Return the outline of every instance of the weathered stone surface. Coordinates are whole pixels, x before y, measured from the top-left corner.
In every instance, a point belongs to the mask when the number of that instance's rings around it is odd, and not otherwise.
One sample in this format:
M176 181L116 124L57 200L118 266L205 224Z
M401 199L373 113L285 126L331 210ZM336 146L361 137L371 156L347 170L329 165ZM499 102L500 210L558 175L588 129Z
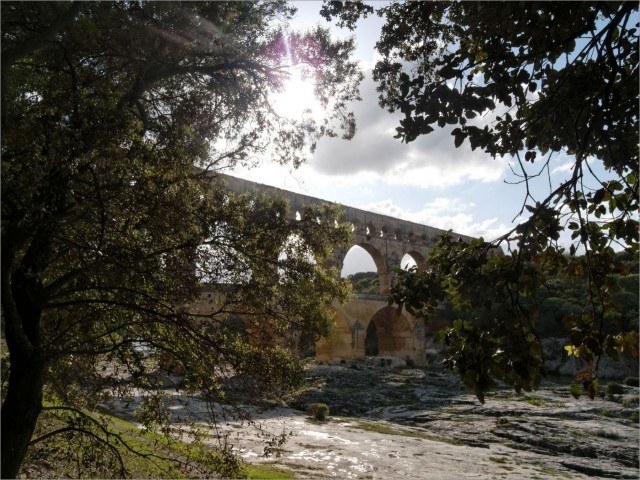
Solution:
M523 451L545 464L546 473L555 472L550 476L569 475L579 478L581 474L606 478L639 478L638 427L638 387L625 387L625 394L613 401L601 397L594 400L583 398L577 400L570 396L568 386L546 381L540 390L530 394L519 395L509 390L499 390L489 395L483 406L449 373L410 369L385 370L356 364L351 366L333 367L321 366L311 368L313 386L291 401L291 405L300 408L307 402L320 401L328 404L335 415L345 415L394 424L455 444L484 449L507 448L512 452L503 458L505 464L511 465L518 462Z
M279 405L257 416L262 430L256 430L237 418L225 418L223 408L219 412L218 433L229 432L238 453L250 462L272 463L292 469L298 478L402 479L406 480L480 478L494 479L611 478L640 478L638 454L638 388L626 386L615 401L599 397L592 401L586 398L574 399L569 393L568 387L557 382L544 382L540 390L522 395L506 389L491 392L483 406L461 384L456 377L446 372L421 369L376 367L364 361L337 366L310 364L308 372L309 387L288 401L289 406ZM212 410L196 398L182 395L176 388L169 388L166 395L172 406L173 427L189 432L189 426L181 420L187 412L205 421L210 417ZM265 442L263 432L291 434L289 440L279 451L279 458L264 457ZM304 413L307 403L324 402L330 407L330 418L323 422L314 421ZM114 402L118 415L133 421L131 413L138 405L134 402ZM210 441L217 446L214 435Z

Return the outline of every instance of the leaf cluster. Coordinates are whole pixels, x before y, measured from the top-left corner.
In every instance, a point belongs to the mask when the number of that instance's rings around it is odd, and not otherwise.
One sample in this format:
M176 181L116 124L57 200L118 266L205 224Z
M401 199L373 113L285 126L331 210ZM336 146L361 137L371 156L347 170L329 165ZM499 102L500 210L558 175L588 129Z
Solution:
M628 351L634 357L638 357L638 333L625 322L612 319L615 313L621 314L618 292L621 278L632 280L633 276L608 275L606 281L611 289L600 300L609 317L608 332L593 317L593 296L603 292L595 292L584 267L589 257L563 257L571 266L572 276L559 278L557 271L538 259L534 262L523 262L517 254L505 255L480 239L467 244L446 234L438 242L430 258L428 271L398 270L398 283L392 287L390 301L414 315L430 320L444 300L450 301L458 317L440 333L446 348L444 365L457 373L465 384L471 388L482 403L485 393L496 385L495 379L513 386L518 391L536 389L545 372L544 359L539 337L540 310L545 308L549 291L568 299L567 286L573 285L577 302L581 302L579 315L573 310L559 313L571 343L566 348L568 353L582 359L586 367L577 377L591 399L598 391L597 366L600 358L605 355L617 361L621 352ZM619 268L625 269L623 261Z

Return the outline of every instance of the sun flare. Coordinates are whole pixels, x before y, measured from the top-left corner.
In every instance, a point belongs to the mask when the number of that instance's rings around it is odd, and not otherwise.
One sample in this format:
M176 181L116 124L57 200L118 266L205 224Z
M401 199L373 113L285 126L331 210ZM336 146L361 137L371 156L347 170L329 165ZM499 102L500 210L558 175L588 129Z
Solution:
M318 119L323 109L314 94L314 84L312 79L304 79L299 73L294 71L291 76L284 84L283 90L275 95L273 104L276 111L279 115L294 120L300 120L307 118Z

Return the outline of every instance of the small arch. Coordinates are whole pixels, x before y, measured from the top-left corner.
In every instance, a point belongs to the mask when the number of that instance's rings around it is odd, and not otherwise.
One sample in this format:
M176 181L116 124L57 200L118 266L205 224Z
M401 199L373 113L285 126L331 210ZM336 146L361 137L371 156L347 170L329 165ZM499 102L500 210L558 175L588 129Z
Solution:
M378 236L375 234L376 230L373 224L370 222L371 223L367 224L365 232L366 232L366 236L367 240L369 240L373 237Z
M404 270L408 270L415 266L417 267L417 263L411 255L407 253L405 253L401 260L400 264L400 268Z
M403 239L403 232L399 229L398 228L395 232L395 239L399 241L402 241Z
M249 338L245 322L241 316L237 315L228 315L220 324L220 332L231 337L239 337L242 341L247 342Z

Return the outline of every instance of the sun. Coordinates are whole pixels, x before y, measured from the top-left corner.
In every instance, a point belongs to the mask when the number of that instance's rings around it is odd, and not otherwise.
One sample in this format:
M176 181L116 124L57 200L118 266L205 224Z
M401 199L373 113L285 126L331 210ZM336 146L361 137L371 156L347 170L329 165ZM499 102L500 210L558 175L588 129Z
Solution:
M308 78L304 78L301 72L292 69L292 73L289 79L285 81L283 90L274 95L273 103L276 113L291 120L298 121L309 118L317 120L320 116L323 110L314 93L314 81Z

